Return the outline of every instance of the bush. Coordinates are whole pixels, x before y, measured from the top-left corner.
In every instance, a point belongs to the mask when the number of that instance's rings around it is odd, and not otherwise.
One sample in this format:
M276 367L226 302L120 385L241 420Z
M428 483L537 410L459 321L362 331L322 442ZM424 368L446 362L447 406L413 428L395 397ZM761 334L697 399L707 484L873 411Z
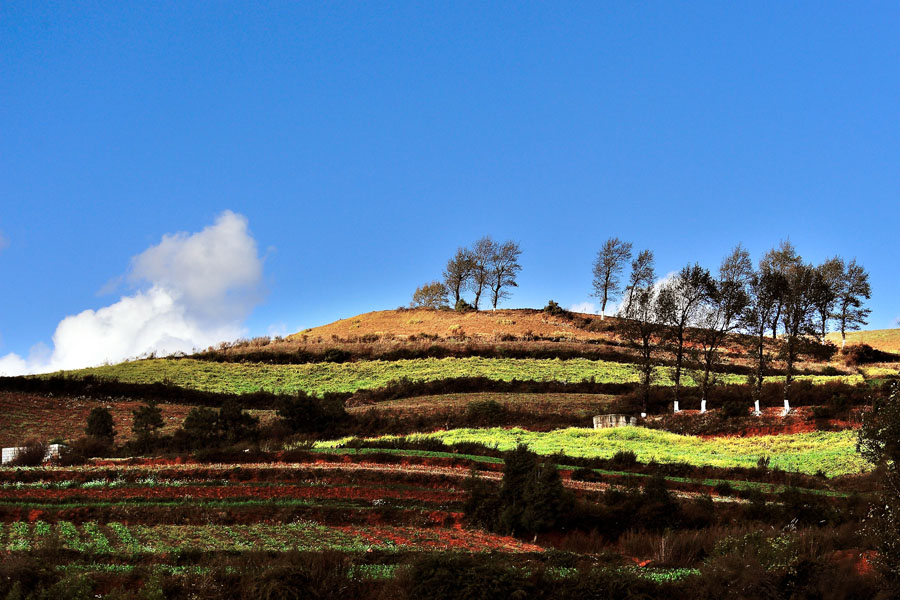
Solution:
M88 416L85 431L86 435L111 443L116 435L112 416L108 409L104 407L94 407Z
M477 423L493 423L499 421L506 413L504 406L497 401L488 399L489 400L474 400L468 403L465 410L466 417L469 421Z
M571 493L564 488L558 470L553 462L539 457L520 444L515 450L505 453L503 477L499 493L495 493L492 487L478 478L474 472L467 482L469 497L464 510L466 516L470 521L492 530L515 535L535 534L559 527L570 515L575 503Z
M461 298L456 302L454 309L457 312L463 313L475 311L474 307L465 300Z
M721 410L721 415L727 419L744 417L748 415L749 405L739 400L729 400L724 403Z
M48 451L47 445L41 442L30 440L19 450L15 458L9 463L9 466L38 466L43 463Z
M889 362L895 362L900 360L900 356L876 349L867 344L853 344L845 347L840 353L840 357L847 366L855 366L874 363Z
M524 573L510 568L501 562L470 555L459 555L440 553L425 555L414 560L401 574L398 583L406 592L407 597L413 600L456 600L464 598L474 600L493 600L499 598L523 598L532 597L533 587Z
M412 308L425 308L440 309L446 307L448 302L448 290L445 285L437 281L433 281L418 287L415 291L410 306Z
M324 362L343 363L348 361L352 356L350 352L339 348L329 348L324 352L322 357Z
M719 496L726 497L731 496L734 492L733 487L730 482L725 481L721 481L715 485L713 489Z
M341 399L328 396L322 399L311 396L299 391L295 396L282 396L279 401L276 414L293 433L327 433L333 431L349 419Z
M615 453L609 462L610 468L617 469L626 469L637 464L637 456L633 451L621 450Z
M543 312L547 313L554 316L563 316L569 313L557 303L553 299L549 300L547 305L543 308Z

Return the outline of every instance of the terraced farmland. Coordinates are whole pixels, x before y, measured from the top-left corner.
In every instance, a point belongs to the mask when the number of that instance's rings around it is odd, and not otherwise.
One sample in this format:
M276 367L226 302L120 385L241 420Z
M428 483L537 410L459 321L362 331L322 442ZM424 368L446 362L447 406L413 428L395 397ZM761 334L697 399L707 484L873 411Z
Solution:
M151 383L168 382L182 387L208 391L240 394L261 391L288 393L299 391L320 395L329 392L349 392L380 387L401 379L432 381L456 377L484 377L503 381L520 380L574 382L592 379L599 383L635 383L639 381L639 370L632 364L582 359L563 360L519 359L493 359L474 357L468 358L423 359L388 361L363 361L348 363L326 363L291 365L274 365L258 363L217 363L186 359L161 359L136 361L68 372L73 376L93 375L133 383ZM838 381L853 384L864 382L862 375L840 375L832 376L798 376L797 380L811 380L814 384ZM659 367L654 370L654 384L671 385L671 368ZM747 377L733 374L722 377L722 383L744 384ZM782 376L771 376L765 380L776 382L784 380ZM685 385L696 385L689 376L683 381Z

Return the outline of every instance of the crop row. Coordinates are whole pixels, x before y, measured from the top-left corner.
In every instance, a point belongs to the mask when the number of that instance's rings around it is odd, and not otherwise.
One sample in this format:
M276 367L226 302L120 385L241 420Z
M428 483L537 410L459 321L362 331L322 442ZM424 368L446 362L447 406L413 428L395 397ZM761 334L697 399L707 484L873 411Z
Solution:
M831 477L864 472L872 468L856 451L857 433L851 430L748 437L723 437L708 439L633 426L601 430L571 428L546 432L537 432L514 428L456 429L409 435L402 438L391 436L369 438L363 442L408 440L412 441L439 440L446 444L465 443L478 443L504 451L525 443L534 452L544 455L563 454L567 456L589 458L611 458L619 451L633 451L640 462L676 463L727 468L756 466L760 458L768 458L770 467L809 475L822 474ZM316 448L341 448L353 443L353 437L317 443Z
M111 489L98 488L86 489L48 489L38 488L0 489L0 502L43 503L66 503L90 501L129 502L175 500L180 501L255 500L302 499L332 499L365 500L393 499L431 503L447 503L461 500L461 492L456 490L406 486L309 485L252 485L229 484L220 486L134 487Z
M510 537L495 535L483 531L452 528L426 528L395 526L329 526L310 521L303 521L281 524L259 523L248 525L204 525L196 526L174 525L128 525L118 522L104 524L89 522L79 525L66 521L53 524L37 521L33 523L20 521L0 525L0 548L11 552L53 547L95 554L134 554L139 553L164 554L188 551L334 551L353 552L415 550L429 551L504 552L540 552L542 548Z
M433 381L457 377L485 377L496 380L552 381L575 382L592 379L599 383L634 383L639 381L638 368L632 364L586 359L499 359L473 357L469 358L420 359L391 361L364 361L349 363L326 363L291 365L276 365L257 363L216 363L186 359L177 360L169 359L144 360L72 371L73 376L91 375L115 379L128 383L152 383L169 382L181 387L221 393L250 393L261 391L276 393L290 393L301 391L320 395L329 392L351 393L361 389L377 388L402 379ZM864 381L861 375L844 376L800 376L799 380L809 380L816 384L834 381L856 384ZM657 367L654 374L654 384L671 385L671 367ZM722 377L723 384L740 384L746 381L745 375L727 374ZM684 380L685 385L695 385L687 374ZM767 377L766 381L781 381L783 377Z

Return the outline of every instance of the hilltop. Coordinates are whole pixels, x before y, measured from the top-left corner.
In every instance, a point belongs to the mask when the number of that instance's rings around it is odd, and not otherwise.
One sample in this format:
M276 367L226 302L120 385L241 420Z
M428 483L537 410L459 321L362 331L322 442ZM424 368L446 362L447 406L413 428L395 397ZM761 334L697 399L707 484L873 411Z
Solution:
M574 340L610 340L615 338L614 329L617 318L607 317L604 321L597 315L565 311L560 315L534 309L504 309L493 311L477 311L462 313L450 310L438 310L419 308L375 311L336 321L325 325L304 330L286 338L293 341L345 339L354 339L375 336L392 336L403 339L430 337L466 337L489 341L511 336L521 339L536 338L548 338Z

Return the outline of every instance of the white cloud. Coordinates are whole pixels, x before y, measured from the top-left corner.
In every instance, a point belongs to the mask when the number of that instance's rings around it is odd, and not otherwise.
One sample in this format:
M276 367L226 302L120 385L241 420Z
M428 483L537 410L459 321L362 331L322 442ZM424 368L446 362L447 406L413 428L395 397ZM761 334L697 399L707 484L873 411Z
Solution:
M578 313L594 314L598 314L598 309L596 305L591 302L586 301L584 302L576 303L570 306L567 310Z
M61 320L53 336L53 349L51 353L32 350L27 360L13 353L0 358L0 375L45 372L83 367L119 361L151 352L159 353L186 352L238 337L245 333L241 324L261 298L262 264L255 241L248 232L246 217L225 210L214 223L195 234L181 233L163 236L161 242L133 258L128 279L142 288L111 305L97 310L87 310Z
M272 324L268 327L268 335L273 338L278 337L285 337L292 332L283 321L278 323Z

